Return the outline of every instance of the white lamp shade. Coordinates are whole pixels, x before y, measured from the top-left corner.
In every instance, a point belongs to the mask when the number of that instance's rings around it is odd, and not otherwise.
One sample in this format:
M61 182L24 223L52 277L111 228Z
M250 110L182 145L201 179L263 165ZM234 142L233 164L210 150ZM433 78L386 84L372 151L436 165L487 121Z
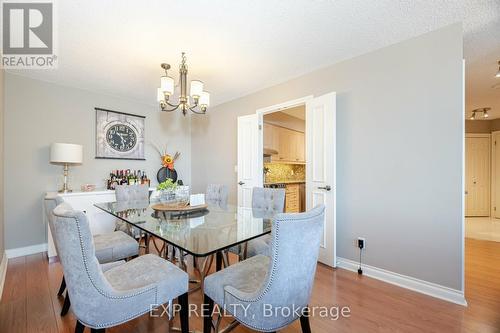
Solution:
M199 98L203 92L203 82L198 80L192 80L190 86L190 93L191 97L196 98L194 97Z
M159 102L163 100L164 100L164 95L161 89L162 88L157 88L157 101Z
M83 157L83 146L75 144L59 143L53 143L50 148L50 163L59 163L78 164L82 163Z
M203 106L208 107L210 103L210 94L208 92L204 91L203 91L200 96L199 102L200 106Z
M174 79L170 77L166 76L162 76L161 79L161 91L169 95L173 95L174 91Z

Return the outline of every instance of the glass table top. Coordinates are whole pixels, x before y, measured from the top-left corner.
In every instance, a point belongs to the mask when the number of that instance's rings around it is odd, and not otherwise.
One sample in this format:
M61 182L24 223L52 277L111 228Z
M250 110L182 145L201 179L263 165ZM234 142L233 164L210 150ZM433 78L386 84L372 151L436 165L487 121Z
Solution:
M95 206L113 215L129 224L163 240L195 256L206 256L261 236L270 232L273 215L258 210L214 203L209 204L206 210L189 213L157 212L151 207L156 202L133 201L135 202L112 202L95 204Z

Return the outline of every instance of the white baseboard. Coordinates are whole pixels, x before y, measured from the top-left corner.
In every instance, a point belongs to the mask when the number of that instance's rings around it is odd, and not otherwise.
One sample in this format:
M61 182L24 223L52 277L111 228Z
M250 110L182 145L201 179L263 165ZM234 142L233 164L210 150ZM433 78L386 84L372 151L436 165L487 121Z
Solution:
M43 244L39 244L25 247L10 249L8 249L4 252L6 252L7 258L14 258L38 253L47 251L47 243L41 243Z
M458 290L447 287L415 278L368 265L362 265L363 271L363 275L373 278L395 285L434 297L460 305L467 306L467 303L463 291ZM352 271L357 272L359 265L357 262L348 259L337 257L337 267Z
M5 251L4 251L0 264L0 300L1 300L3 293L3 289L6 275L7 269L8 259Z

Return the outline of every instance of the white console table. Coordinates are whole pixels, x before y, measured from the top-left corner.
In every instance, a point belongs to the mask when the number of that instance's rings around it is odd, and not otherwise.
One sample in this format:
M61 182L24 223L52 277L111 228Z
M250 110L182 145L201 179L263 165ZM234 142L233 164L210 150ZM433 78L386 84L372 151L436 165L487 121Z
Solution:
M116 201L115 192L112 190L96 190L98 191L85 192L55 193L46 193L52 195L57 194L63 198L65 202L69 203L75 210L83 211L88 217L90 227L92 234L96 234L112 232L115 230L116 218L94 206L95 203L111 202ZM49 260L57 255L48 223L45 212L43 214L45 225L47 229L48 255ZM153 187L150 191L154 190Z

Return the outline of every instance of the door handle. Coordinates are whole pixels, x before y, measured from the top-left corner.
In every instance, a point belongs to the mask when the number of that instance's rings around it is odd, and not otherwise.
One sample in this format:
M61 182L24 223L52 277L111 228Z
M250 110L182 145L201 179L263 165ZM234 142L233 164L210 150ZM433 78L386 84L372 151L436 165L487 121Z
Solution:
M327 191L330 191L331 190L331 186L327 185L323 187L318 187L318 189L323 189Z
M238 184L240 185L244 185L245 183L241 181L239 181Z

